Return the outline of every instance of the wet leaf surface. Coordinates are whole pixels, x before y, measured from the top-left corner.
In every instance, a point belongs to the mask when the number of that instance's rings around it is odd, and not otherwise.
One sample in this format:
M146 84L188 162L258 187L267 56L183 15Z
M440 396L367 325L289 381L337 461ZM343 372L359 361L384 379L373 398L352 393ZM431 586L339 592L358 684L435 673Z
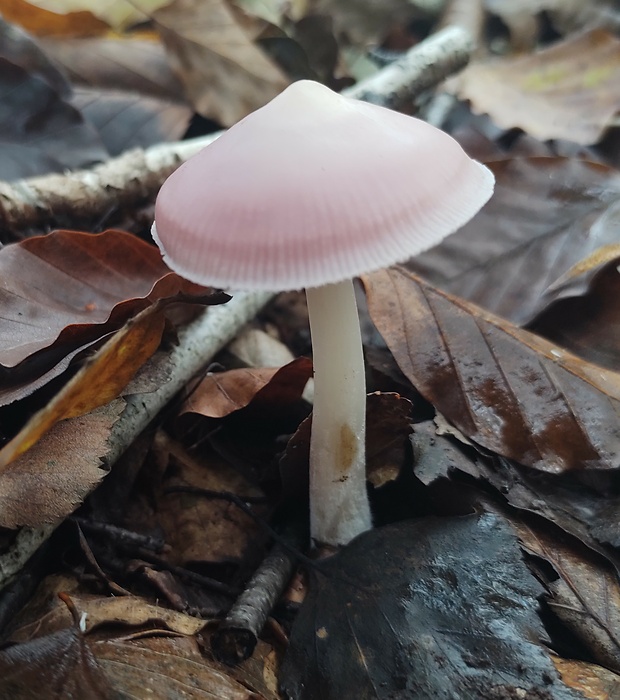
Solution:
M551 473L588 468L614 469L620 452L620 431L617 417L620 410L620 374L584 362L540 338L454 297L447 295L400 268L393 268L364 277L370 314L403 372L416 388L452 424L470 439L501 455Z
M547 604L553 613L577 638L581 640L595 662L617 673L620 669L620 589L617 573L603 557L594 553L575 540L551 529L512 520L513 524L517 530L522 544L528 552L533 553L547 561L557 574L557 579L548 581L547 585L551 592Z
M620 294L620 274L618 270L619 258L601 268L597 265L592 269L586 270L570 283L558 289L559 300L552 304L529 324L529 329L590 362L616 371L620 369L620 310L616 302Z
M26 644L14 646L0 652L0 696L17 700L30 700L41 696L41 690L44 686L46 696L51 700L59 700L72 697L88 697L94 700L115 700L116 696L107 680L106 675L96 660L90 645L78 630L71 628L32 641Z
M617 222L620 193L620 176L615 169L586 161L562 158L516 158L488 163L496 178L495 193L490 201L474 219L435 248L409 261L406 267L449 292L465 298L518 324L528 321L556 298L546 290L573 266L601 247L617 243Z
M559 700L583 697L562 684L548 654L540 641L546 636L537 613L537 598L543 591L523 562L512 530L493 515L429 519L405 522L365 533L332 558L322 562L294 626L282 673L282 688L293 698L393 698L518 697L517 690Z

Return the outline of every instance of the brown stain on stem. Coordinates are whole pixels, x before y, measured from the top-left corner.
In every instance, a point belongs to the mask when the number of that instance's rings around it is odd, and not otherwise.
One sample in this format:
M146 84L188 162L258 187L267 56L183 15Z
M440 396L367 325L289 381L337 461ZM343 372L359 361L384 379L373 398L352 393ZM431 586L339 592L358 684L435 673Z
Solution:
M352 466L356 459L358 451L358 442L355 434L349 425L345 423L340 426L338 431L337 442L337 462L340 467L339 481L343 481L347 479Z

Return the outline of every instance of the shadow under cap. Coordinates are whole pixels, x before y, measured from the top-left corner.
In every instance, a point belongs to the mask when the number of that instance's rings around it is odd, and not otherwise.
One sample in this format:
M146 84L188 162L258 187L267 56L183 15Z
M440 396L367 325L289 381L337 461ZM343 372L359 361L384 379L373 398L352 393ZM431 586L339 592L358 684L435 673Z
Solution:
M381 107L346 98L317 83L300 80L264 107L248 116L168 177L157 198L153 235L171 268L189 279L208 286L277 291L321 286L394 264L434 246L470 219L492 195L494 178L488 169L469 158L453 138L424 122Z

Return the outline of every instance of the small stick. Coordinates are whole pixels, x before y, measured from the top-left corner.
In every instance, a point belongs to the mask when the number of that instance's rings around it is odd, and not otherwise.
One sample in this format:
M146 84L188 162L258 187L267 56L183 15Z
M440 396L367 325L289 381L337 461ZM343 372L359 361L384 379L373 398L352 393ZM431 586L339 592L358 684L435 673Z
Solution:
M42 230L96 221L106 212L134 208L152 201L166 178L184 161L216 139L222 132L180 142L159 144L144 150L136 149L121 155L91 169L63 174L53 174L20 180L12 183L0 182L0 239L4 242L15 238L15 232L28 236L28 228L38 234ZM379 71L375 75L344 92L347 96L396 108L408 99L437 84L466 65L473 49L473 43L466 31L458 27L448 27L415 46L400 59Z
M293 573L295 565L295 558L290 552L291 548L300 547L305 539L298 532L296 536L285 536L288 545L285 549L281 543L276 543L269 554L265 558L212 637L211 645L215 658L229 665L235 665L247 659L252 655L261 632L269 615L285 588Z

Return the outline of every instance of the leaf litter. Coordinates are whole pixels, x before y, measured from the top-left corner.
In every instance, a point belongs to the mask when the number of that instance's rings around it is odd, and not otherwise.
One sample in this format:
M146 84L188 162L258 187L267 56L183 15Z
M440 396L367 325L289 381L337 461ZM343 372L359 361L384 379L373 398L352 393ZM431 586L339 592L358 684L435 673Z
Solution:
M561 659L539 643L565 642L563 653L579 655L570 640L579 637L582 655L616 669L615 572L617 566L617 451L613 256L601 263L600 247L616 245L617 171L584 159L578 144L541 143L550 113L531 105L516 121L530 132L514 139L487 120L486 149L498 178L498 195L469 227L409 267L422 270L426 281L401 272L408 302L394 307L392 297L369 291L371 311L410 382L374 371L389 364L373 361L369 387L382 390L369 397L370 480L379 523L413 515L417 521L374 532L310 573L316 580L295 627L284 677L285 687L328 685L342 696L368 688L377 695L377 677L398 697L413 685L435 684L432 697L461 692L463 677L476 692L515 696L527 689L543 697L615 697L617 677L590 663ZM268 520L284 489L277 465L287 443L298 491L304 477L307 422L296 430L309 408L299 396L310 371L304 360L282 370L246 369L212 373L204 383L201 408L190 417L171 415L110 473L98 494L115 494L114 508L99 495L82 506L79 521L104 517L80 537L79 560L85 562L75 605L102 619L79 638L72 632L56 643L57 623L39 627L52 649L52 665L59 647L81 660L64 674L43 669L63 694L95 659L96 673L118 691L182 693L193 697L278 697L277 673L288 622L279 610L256 655L252 672L225 670L210 663L207 632L194 626L224 611L265 548L265 535L245 511L214 494L232 493L251 500L253 514ZM165 56L155 36L110 79L116 39L102 38L88 66L82 65L78 47L65 57L73 82L84 67L84 82L136 91L136 107L112 124L119 137L141 108L164 120L162 106L144 100L161 92L227 124L237 120L296 75L266 47L286 38L291 56L301 46L298 64L342 85L350 79L345 50L365 56L368 41L383 41L387 50L415 43L403 27L433 13L416 2L341 2L310 6L299 2L260 8L226 3L170 3L155 12L180 80L165 70L153 77L140 55ZM123 406L122 397L91 411L98 401L122 395L124 383L161 339L160 298L197 301L200 296L160 270L140 243L120 245L137 264L127 275L145 287L115 297L112 289L97 291L106 302L98 309L75 288L74 309L46 335L42 323L33 335L36 350L4 365L5 375L47 405L45 382L90 347L150 316L156 321L137 353L117 334L117 361L127 349L136 360L106 374L88 360L80 379L47 407L57 424L5 470L7 527L66 518L105 473L106 436ZM585 111L570 107L570 139L590 143L611 123L595 107L606 55L592 51L586 62ZM441 448L439 462L425 463L409 428L438 409L470 438L469 457L460 460L452 440L432 433L428 438ZM482 490L539 519L519 536L542 586L526 569L506 522L516 528L514 511L456 519ZM89 16L54 16L24 2L33 26L71 34L105 32L107 25ZM586 15L596 23L606 10L602 1L586 8L532 0L533 13L545 12L556 30ZM227 31L192 42L187 18L201 19L207 8L226 17ZM31 623L5 660L24 682L24 692L41 684L16 659L42 618L33 609ZM188 626L163 624L145 600L161 600L187 618ZM308 346L301 313L279 329L295 348ZM299 627L309 607L328 624L306 630L311 664L306 668ZM99 141L115 102L103 91L92 113ZM102 590L141 590L130 611L99 595ZM31 304L35 310L65 282L32 271L27 274L50 288ZM358 657L362 639L366 668L345 687L338 686ZM463 297L551 339L551 343L463 302ZM572 632L565 638L552 626L541 627L539 597L546 596L546 616ZM521 40L539 42L545 19L537 13ZM84 269L75 236L63 252L75 271ZM469 612L482 599L487 636L480 637ZM331 649L323 632L344 614L338 645ZM550 83L550 73L534 55L529 79ZM126 541L128 534L166 543L158 552ZM452 365L440 360L438 336L457 359ZM366 337L379 358L389 353L370 330ZM126 621L133 630L120 638L106 626ZM387 625L379 613L406 599ZM262 76L262 95L246 82L257 70ZM318 35L330 46L329 57L314 50ZM523 153L566 154L564 158L522 158ZM488 392L478 381L486 369L494 375ZM429 320L422 297L441 313ZM589 37L599 49L607 44L596 32ZM128 147L151 137L138 131ZM616 92L611 88L601 104L607 109ZM57 80L42 63L43 81ZM88 106L80 105L78 122L88 117ZM498 664L508 671L508 681L497 677ZM531 562L545 559L547 576ZM64 539L58 551L75 556ZM108 17L106 21L123 28L123 19ZM567 36L563 50L581 41ZM579 540L561 539L557 527ZM200 83L207 69L213 84ZM565 352L580 351L587 363ZM493 522L482 535L475 527ZM313 21L321 31L305 33ZM403 328L410 349L402 350ZM503 4L487 3L489 14ZM61 82L50 87L65 96ZM401 389L412 403L392 392ZM424 671L441 665L432 677Z

